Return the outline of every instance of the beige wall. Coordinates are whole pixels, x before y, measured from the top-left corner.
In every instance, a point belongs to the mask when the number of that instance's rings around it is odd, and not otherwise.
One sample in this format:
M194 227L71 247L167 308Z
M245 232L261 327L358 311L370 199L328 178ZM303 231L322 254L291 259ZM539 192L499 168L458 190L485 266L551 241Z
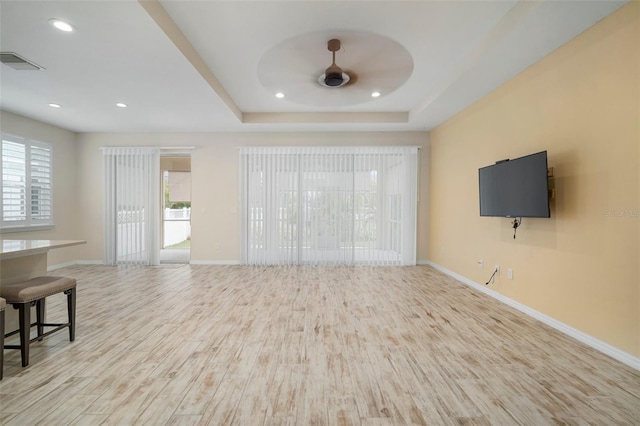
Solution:
M81 229L77 226L78 222L78 215L77 194L75 190L77 178L76 159L76 134L69 131L5 111L0 111L0 125L3 132L39 141L51 143L53 147L53 195L55 228L51 230L0 234L2 239L84 239ZM71 262L79 258L82 248L72 247L53 250L48 254L48 265L56 265Z
M102 222L102 155L99 148L103 146L195 146L191 159L192 204L191 233L191 260L197 262L235 262L240 260L240 238L238 172L238 146L315 145L383 145L420 146L420 197L418 217L418 260L426 260L428 245L428 169L429 139L427 132L350 132L346 133L196 133L174 134L79 134L78 157L78 183L79 199L86 214L81 217L83 232L90 243L83 251L82 260L101 260L103 251L102 228L95 225Z
M431 160L430 260L478 283L487 281L495 264L500 264L502 271L492 289L635 356L640 356L640 220L638 213L640 206L640 8L638 3L632 2L565 45L486 97L431 132ZM551 219L524 219L515 241L509 219L478 217L478 168L505 158L513 158L548 149L549 166L555 167L556 196L551 205ZM506 268L513 268L514 280L507 280ZM485 269L480 269L476 262L484 259Z

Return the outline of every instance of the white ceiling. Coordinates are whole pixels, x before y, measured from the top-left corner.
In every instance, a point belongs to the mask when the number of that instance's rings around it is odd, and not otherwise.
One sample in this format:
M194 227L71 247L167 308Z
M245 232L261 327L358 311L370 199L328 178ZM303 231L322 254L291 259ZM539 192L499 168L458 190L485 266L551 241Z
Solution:
M45 68L38 71L18 71L0 64L0 108L77 132L169 132L331 130L428 130L443 122L623 5L625 1L294 1L127 1L0 1L0 51L16 53ZM360 97L334 103L331 97L351 97L346 88L317 88L317 79L332 62L325 42L334 37L343 37L342 49L336 54L336 63L366 77L348 87ZM375 99L362 99L362 94L376 78L390 91ZM414 67L406 68L377 39L408 52ZM47 23L50 18L62 18L76 27L75 33L62 33ZM395 65L406 80L395 89L384 82ZM286 98L276 99L274 91L279 73ZM115 102L128 103L128 108L116 108ZM47 105L52 102L63 106L55 110ZM369 53L358 50L372 43Z

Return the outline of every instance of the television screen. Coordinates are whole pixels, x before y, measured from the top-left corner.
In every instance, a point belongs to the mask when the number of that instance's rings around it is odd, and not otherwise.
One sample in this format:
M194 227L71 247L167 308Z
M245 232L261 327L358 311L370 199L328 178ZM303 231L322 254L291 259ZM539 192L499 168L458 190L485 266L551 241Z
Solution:
M485 167L479 169L479 184L480 216L517 217L541 217L546 218L550 217L547 172L547 151L537 153L511 160L500 161L493 165Z

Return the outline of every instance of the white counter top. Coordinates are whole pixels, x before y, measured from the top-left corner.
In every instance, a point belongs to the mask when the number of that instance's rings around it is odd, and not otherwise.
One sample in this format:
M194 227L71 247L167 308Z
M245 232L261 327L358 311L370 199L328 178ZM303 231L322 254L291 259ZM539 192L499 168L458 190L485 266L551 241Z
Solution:
M0 260L26 256L43 253L45 253L52 249L66 247L83 244L87 242L83 240L10 240L2 239L0 242Z

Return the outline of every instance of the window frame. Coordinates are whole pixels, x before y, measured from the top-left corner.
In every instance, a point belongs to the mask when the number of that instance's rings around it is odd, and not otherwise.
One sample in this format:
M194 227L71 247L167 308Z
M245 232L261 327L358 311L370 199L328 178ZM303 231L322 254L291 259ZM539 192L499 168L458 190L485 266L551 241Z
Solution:
M54 216L54 152L52 143L39 141L6 133L0 133L0 188L2 188L3 195L0 199L0 233L4 233L32 231L52 229L55 227ZM25 192L24 196L25 210L25 220L5 220L4 215L4 170L3 149L4 141L25 146ZM32 155L34 148L45 149L49 151L49 173L48 177L50 190L49 202L51 211L48 219L40 219L32 217L33 211L32 173L33 173Z

